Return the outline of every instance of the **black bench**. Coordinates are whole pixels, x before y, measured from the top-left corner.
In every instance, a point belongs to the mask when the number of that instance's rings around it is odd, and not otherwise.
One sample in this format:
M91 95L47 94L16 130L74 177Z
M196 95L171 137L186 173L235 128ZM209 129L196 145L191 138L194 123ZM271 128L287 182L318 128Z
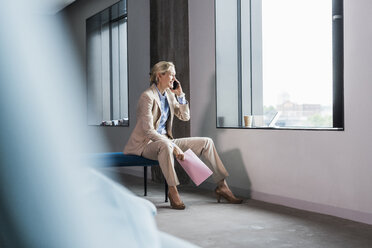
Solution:
M152 166L159 166L159 165L158 161L154 160L147 159L141 156L131 155L126 155L121 152L112 152L108 153L102 153L96 154L96 158L98 159L101 166L106 167L118 167L139 166L143 166L144 168L144 196L147 196L147 167ZM168 195L167 197L168 190L168 186L165 180L165 202L168 202Z

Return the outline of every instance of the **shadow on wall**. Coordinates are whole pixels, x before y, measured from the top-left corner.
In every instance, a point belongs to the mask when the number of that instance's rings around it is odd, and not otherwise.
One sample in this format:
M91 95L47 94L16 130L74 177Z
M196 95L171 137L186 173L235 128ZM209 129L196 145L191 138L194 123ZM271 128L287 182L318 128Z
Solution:
M201 121L201 132L205 136L212 138L214 142L221 159L230 175L227 179L230 187L237 194L246 197L250 197L251 181L247 172L246 167L243 160L242 153L241 149L234 149L222 152L220 148L222 141L218 138L227 130L220 128L216 128L216 116L215 75L213 75L210 80L209 85L209 90L206 91L210 93L209 101L206 105L204 117ZM233 185L245 185L244 189L238 188ZM211 178L206 182L211 183Z

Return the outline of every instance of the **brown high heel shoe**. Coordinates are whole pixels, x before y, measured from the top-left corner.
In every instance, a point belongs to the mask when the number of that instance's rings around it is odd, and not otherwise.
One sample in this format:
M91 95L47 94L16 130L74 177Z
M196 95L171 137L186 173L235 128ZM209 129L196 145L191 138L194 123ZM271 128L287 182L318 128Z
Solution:
M168 192L168 197L170 201L171 208L173 209L180 210L184 210L186 207L182 201L180 204L176 204L173 199L171 195Z
M244 201L242 199L236 198L231 192L231 195L230 195L223 191L218 187L216 187L215 192L217 199L218 203L220 203L221 197L225 198L229 203L236 204L240 204Z

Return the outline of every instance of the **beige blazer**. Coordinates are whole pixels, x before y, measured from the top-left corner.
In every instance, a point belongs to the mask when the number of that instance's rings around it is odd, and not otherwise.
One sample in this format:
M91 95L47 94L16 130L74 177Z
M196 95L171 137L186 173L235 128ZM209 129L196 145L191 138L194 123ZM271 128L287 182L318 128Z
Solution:
M126 154L132 154L140 156L148 143L167 139L165 136L160 134L156 131L159 126L161 114L161 102L155 84L153 84L141 94L137 107L137 123L123 151ZM174 93L171 92L170 89L166 89L165 93L169 104L170 114L167 123L167 135L173 140L172 129L172 125L174 114L181 120L186 121L190 120L190 113L188 104L179 104Z

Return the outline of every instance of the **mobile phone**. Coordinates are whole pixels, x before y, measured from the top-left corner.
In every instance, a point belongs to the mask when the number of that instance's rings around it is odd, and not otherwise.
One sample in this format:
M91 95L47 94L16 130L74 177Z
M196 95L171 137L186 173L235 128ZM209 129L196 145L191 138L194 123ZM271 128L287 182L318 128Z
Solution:
M171 89L175 90L179 87L179 83L176 81L174 81L173 84L173 88Z

